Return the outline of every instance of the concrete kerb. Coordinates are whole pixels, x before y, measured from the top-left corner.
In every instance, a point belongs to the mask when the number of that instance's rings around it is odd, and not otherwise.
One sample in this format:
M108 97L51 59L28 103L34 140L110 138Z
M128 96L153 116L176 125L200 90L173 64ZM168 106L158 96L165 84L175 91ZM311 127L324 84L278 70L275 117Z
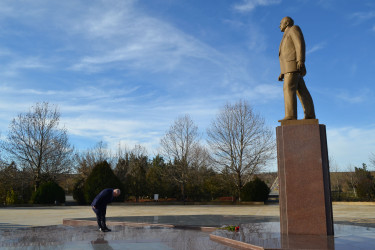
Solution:
M143 223L129 222L125 222L107 221L108 226L118 226L118 225L122 226L135 227L152 227L173 228L180 229L199 230L205 232L212 232L216 230L218 228L214 227L201 226L175 225L169 224ZM69 219L63 219L63 225L72 226L76 227L79 226L96 226L98 222L94 221L87 220Z

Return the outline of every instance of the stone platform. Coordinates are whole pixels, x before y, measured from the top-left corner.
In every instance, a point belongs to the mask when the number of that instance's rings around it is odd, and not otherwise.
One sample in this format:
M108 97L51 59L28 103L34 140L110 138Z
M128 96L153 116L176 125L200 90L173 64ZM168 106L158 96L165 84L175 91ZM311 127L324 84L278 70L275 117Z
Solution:
M318 124L318 120L293 120L287 122L276 128L277 142L277 154L278 164L280 216L281 233L287 235L334 235L332 205L330 194L330 181L328 155L326 133L325 125Z
M161 228L173 230L177 230L194 231L198 234L204 235L212 241L222 244L221 249L251 249L255 250L268 249L322 249L329 250L333 249L337 250L356 249L370 249L375 239L375 227L366 227L343 224L335 224L335 236L309 235L286 235L280 233L280 224L277 217L268 216L241 216L219 215L183 215L181 216L136 216L112 217L108 218L107 224L113 228L135 228L156 229ZM95 218L79 218L77 219L64 219L63 224L76 227L96 227L96 223ZM240 229L238 232L232 232L219 228L227 225L239 225Z

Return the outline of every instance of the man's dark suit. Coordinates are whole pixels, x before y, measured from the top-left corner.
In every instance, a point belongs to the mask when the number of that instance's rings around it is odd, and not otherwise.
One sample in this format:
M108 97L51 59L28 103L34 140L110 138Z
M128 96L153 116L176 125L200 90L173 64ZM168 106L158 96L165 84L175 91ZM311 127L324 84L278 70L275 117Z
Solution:
M106 220L105 215L106 217L106 212L107 204L112 202L113 198L113 190L115 189L109 188L103 190L96 196L91 205L93 210L95 213L97 218L97 222L100 229L105 229L107 228L106 224Z

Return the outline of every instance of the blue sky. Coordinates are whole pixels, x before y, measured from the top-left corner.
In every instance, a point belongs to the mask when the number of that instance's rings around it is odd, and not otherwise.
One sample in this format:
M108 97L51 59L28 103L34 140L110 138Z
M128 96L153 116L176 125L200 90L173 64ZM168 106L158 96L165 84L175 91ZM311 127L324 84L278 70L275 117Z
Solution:
M21 112L26 112L34 103L45 101L58 105L62 114L62 122L68 130L71 142L77 149L87 149L102 140L111 148L116 148L119 144L133 147L136 143L145 146L151 155L157 153L160 139L178 116L189 114L202 132L203 141L206 129L219 110L228 102L234 103L240 99L246 100L265 118L267 125L274 130L284 113L282 85L277 79L279 72L278 49L282 34L278 27L283 16L291 16L302 29L305 37L307 49L306 61L307 73L305 80L314 101L317 117L327 128L329 153L339 168L345 170L350 165L359 165L363 162L368 163L371 153L375 153L374 77L375 67L375 2L371 0L294 0L155 0L145 1L127 0L83 1L76 0L54 1L24 1L0 0L0 130L3 138L7 133L10 121ZM301 107L298 103L299 117L303 116ZM268 170L277 170L275 164Z

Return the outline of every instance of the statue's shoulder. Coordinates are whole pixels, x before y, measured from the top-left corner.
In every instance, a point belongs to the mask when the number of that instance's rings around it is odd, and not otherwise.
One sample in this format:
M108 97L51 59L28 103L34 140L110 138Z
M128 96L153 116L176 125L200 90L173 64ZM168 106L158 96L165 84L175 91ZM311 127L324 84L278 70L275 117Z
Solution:
M301 32L301 28L297 25L293 25L290 29L298 32Z
M294 25L289 29L293 32L302 33L302 32L301 28L297 25Z

